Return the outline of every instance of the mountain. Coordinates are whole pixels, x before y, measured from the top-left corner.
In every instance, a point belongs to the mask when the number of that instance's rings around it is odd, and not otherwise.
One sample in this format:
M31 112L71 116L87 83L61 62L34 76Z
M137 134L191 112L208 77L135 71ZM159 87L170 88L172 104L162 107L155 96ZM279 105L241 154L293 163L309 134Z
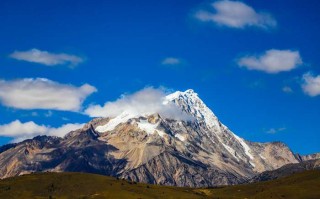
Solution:
M92 120L81 129L69 133L63 138L42 136L27 140L20 143L3 146L0 150L0 177L4 178L39 171L50 171L54 172L69 171L87 172L119 177L128 180L155 184L197 187L237 184L247 181L259 173L269 170L273 170L290 163L297 163L301 161L301 157L295 156L291 150L284 144L280 142L260 143L246 141L233 133L224 125L204 103L192 89L184 92L179 91L169 95L162 99L165 106L173 106L181 112L181 117L174 119L160 113L147 113L143 114L125 111L115 117L97 118Z
M301 162L304 161L313 160L320 159L320 153L313 153L315 154L304 155L296 154L296 158Z
M251 183L254 182L258 182L272 180L284 177L289 176L293 174L305 171L312 170L320 170L320 159L317 159L313 160L309 160L298 163L288 164L281 167L277 169L270 171L266 171L259 174L254 177L247 182Z

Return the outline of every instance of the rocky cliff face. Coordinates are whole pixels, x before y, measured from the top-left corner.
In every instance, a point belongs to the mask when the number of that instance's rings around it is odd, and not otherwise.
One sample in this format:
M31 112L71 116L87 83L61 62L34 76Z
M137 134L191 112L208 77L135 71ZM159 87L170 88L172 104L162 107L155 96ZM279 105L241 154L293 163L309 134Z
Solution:
M211 110L207 107L193 90L188 90L184 92L176 92L163 99L164 104L174 104L187 116L185 120L166 118L158 113L137 115L129 112L125 112L113 118L96 118L80 129L69 133L63 138L42 136L16 144L8 145L0 148L0 177L3 178L38 171L76 171L96 173L114 176L134 181L167 185L198 187L235 184L243 182L264 171L276 169L288 163L296 163L300 161L285 144L277 142L271 143L259 143L249 142L237 136L221 123Z

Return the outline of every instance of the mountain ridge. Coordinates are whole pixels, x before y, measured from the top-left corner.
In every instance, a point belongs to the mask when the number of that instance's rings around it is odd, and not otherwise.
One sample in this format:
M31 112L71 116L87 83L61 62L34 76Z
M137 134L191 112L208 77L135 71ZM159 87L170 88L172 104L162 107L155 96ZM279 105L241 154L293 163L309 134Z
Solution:
M259 174L255 176L246 182L247 183L252 183L256 182L267 181L285 177L298 173L311 170L320 170L320 159L315 159L311 160L308 160L297 163L288 164L281 167L277 169L270 171L266 171Z
M95 173L123 178L134 181L166 185L197 187L237 184L241 183L264 171L273 170L290 163L297 163L307 157L295 155L284 143L276 142L265 143L249 142L239 137L222 124L218 119L193 90L190 89L184 92L177 91L161 99L164 106L177 107L182 113L175 114L179 119L166 117L158 113L137 114L133 112L124 112L112 118L96 118L87 123L83 128L68 133L64 138L52 137L39 137L8 146L0 147L0 178L8 177L38 171L77 171Z

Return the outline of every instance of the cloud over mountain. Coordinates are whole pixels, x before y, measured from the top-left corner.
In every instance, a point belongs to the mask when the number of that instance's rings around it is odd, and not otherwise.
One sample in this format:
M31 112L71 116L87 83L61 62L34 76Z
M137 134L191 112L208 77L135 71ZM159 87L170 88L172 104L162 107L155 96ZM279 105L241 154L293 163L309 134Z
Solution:
M15 139L11 142L18 142L27 139L32 138L39 135L45 135L62 137L69 132L73 130L75 130L81 128L85 124L74 123L76 124L68 123L56 128L48 126L43 125L39 125L31 121L23 123L19 120L15 120L10 123L6 124L0 125L0 136L10 137Z
M114 117L119 115L124 112L134 115L141 115L158 113L165 117L176 119L186 120L190 120L192 118L185 114L177 107L173 104L165 102L165 98L167 94L163 89L157 89L150 87L148 87L141 90L131 94L126 94L122 95L118 100L106 102L103 106L99 105L92 105L88 107L85 111L86 114L92 117Z

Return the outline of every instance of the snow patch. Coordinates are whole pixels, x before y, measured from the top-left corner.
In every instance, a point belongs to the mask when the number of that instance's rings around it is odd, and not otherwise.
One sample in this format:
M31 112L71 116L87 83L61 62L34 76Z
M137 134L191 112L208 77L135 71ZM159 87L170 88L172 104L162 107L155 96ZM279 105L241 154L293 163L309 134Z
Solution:
M127 122L128 120L134 117L135 116L129 113L123 112L125 113L123 113L116 117L112 119L106 124L101 126L97 126L95 130L101 133L114 130L116 126L120 125L119 124Z
M249 162L254 168L255 166L255 164L250 161Z
M219 127L219 122L217 118L214 114L205 104L192 89L189 89L184 92L178 91L166 96L164 101L163 104L167 104L172 101L177 100L181 100L186 104L182 104L187 106L188 112L188 113L196 118L201 121L204 121L206 125L210 128L217 127ZM177 101L176 104L181 106L181 104L177 104Z
M156 130L157 125L158 127L158 123L154 124L149 123L148 120L140 120L140 122L137 122L139 128L144 131L149 135L154 133Z
M180 134L175 134L175 137L179 139L181 141L185 141L186 138L182 135Z
M266 159L263 155L259 155L261 158L265 160Z
M254 159L251 153L250 152L251 149L250 148L244 141L243 139L234 134L233 134L235 138L239 141L242 146L243 147L246 154L250 159Z
M160 135L158 136L163 137L166 133L165 132L160 130L156 130L156 132Z
M163 137L166 133L162 131L157 129L157 128L159 124L159 122L154 124L148 122L148 120L140 120L140 122L137 122L139 128L144 131L149 135L156 133L158 133L160 137Z

